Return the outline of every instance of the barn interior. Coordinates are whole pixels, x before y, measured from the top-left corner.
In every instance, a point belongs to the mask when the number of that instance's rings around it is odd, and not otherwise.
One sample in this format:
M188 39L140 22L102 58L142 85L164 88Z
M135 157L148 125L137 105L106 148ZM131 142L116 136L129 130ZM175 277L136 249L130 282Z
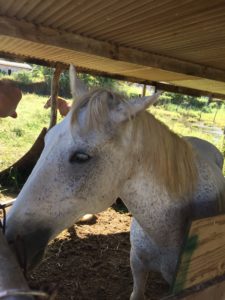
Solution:
M60 73L72 64L76 66L78 71L152 86L160 90L199 97L203 96L225 100L225 2L221 0L180 1L172 0L126 0L122 1L82 0L77 1L37 0L0 0L0 58L23 63L32 63L55 68L52 83L52 102L50 128L56 123L56 103ZM55 290L65 299L116 299L127 299L131 289L131 276L127 275L129 271L129 213L122 215L117 220L114 211L108 211L99 217L103 225L95 224L93 228L77 225L65 232L50 245L49 253L44 264L29 277L29 283L33 289L41 288L54 296ZM151 284L146 295L152 295L155 300L165 295L168 287L157 275L150 275ZM33 167L43 147L43 138L46 131L43 131L31 151L18 162L23 169L25 160ZM112 227L107 223L109 218L117 233L112 233ZM73 254L73 262L67 260L66 254ZM116 263L118 266L114 274L109 273L113 268ZM70 269L71 264L77 266L76 270ZM95 234L104 228L104 234ZM95 276L97 272L101 272L101 278ZM105 284L105 280L111 282L111 286ZM90 257L86 256L87 251L91 253ZM75 248L80 255L74 254ZM73 285L71 278L76 278ZM56 258L60 261L55 265ZM95 280L90 280L89 275Z

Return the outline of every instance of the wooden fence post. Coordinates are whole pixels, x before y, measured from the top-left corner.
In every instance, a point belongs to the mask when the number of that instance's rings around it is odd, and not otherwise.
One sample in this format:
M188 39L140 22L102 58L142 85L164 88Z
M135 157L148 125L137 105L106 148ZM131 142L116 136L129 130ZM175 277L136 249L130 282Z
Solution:
M60 75L62 71L62 66L59 64L57 64L55 69L54 72L51 85L51 113L49 129L56 125L57 121L57 100L59 87L59 83Z
M143 85L142 95L143 97L146 96L146 84Z

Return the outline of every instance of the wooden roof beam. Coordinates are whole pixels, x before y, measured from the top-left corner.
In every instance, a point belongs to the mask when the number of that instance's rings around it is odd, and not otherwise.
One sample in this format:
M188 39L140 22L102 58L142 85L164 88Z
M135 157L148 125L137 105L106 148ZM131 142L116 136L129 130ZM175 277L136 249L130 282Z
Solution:
M143 84L153 86L160 90L167 92L183 94L195 97L199 97L204 96L218 99L225 100L225 94L216 93L212 93L208 91L200 90L169 84L147 80L145 80L133 77L126 76L118 74L113 74L99 71L82 68L77 67L77 71L81 73L85 73L99 76L108 77L118 80L126 81L130 82Z
M107 77L119 80L148 85L155 86L159 90L174 93L178 93L187 95L195 97L199 97L204 96L218 99L225 100L225 95L218 93L211 93L207 91L200 90L189 88L167 84L161 82L157 82L140 79L134 77L130 77L118 74L112 74L104 72L77 67L77 71L80 73L85 73L94 75L99 76ZM32 64L43 65L43 66L55 68L59 64L56 62L47 61L28 57L2 52L0 50L0 57L13 60L30 63ZM69 66L65 64L61 64L62 69L68 69Z
M225 82L225 70L218 69L191 62L184 61L174 58L143 51L121 46L107 42L85 37L80 35L66 32L45 27L20 20L18 20L11 18L0 16L0 35L12 37L46 45L50 45L79 52L88 54L94 56L103 57L112 60L137 64L143 66L153 67L159 69L201 78L205 78L218 81Z

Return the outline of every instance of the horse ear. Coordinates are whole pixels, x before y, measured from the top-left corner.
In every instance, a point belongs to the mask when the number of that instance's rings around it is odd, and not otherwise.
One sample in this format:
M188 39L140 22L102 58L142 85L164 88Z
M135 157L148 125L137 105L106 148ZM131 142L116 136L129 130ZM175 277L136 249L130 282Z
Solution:
M82 96L87 92L88 92L88 88L87 87L81 80L77 78L77 74L75 66L71 64L70 67L69 71L70 79L70 86L72 95L74 99L77 99Z
M157 100L161 94L162 93L161 91L149 96L141 97L132 99L128 102L124 102L120 104L114 112L112 117L115 122L119 123L127 120L133 117L139 113L139 112L143 111L149 107L149 106L154 104Z

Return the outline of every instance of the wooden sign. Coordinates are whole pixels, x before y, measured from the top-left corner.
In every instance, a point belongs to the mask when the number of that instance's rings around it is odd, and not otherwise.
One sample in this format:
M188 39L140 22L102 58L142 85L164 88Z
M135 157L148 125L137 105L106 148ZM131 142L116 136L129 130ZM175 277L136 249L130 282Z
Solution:
M172 290L173 295L181 291L200 284L222 275L225 274L225 215L218 215L216 216L192 221L184 246L184 248L180 260L177 273ZM206 299L223 299L216 297L210 297ZM202 298L196 298L197 299L204 299Z
M224 300L225 298L225 277L223 276L224 277L217 279L219 280L214 280L208 283L198 285L193 288L186 290L183 292L179 294L174 296L170 296L163 299L161 300Z

